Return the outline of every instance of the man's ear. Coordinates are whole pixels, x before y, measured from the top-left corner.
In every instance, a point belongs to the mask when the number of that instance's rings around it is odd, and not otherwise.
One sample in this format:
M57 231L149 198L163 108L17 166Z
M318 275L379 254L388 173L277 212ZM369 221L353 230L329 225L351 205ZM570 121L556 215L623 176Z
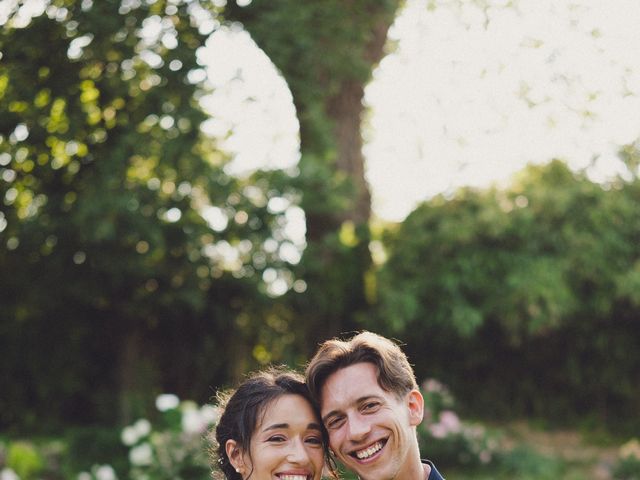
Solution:
M421 393L417 389L413 389L408 393L407 398L407 403L409 411L409 418L411 426L417 426L422 422L424 413L424 399Z
M243 475L245 467L243 457L243 452L234 439L228 439L225 445L225 450L231 464L239 474Z

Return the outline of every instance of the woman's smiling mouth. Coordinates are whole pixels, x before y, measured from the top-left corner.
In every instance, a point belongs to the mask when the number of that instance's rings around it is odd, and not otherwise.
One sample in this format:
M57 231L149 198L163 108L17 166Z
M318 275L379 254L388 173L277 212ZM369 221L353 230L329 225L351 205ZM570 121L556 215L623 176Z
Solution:
M279 473L275 475L281 480L310 480L313 476L309 474L299 473Z

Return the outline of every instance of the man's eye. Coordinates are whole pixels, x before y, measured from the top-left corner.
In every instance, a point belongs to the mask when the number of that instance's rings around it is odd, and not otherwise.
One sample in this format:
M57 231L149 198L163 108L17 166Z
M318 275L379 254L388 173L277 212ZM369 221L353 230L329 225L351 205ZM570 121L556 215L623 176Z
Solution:
M342 417L336 417L329 420L328 420L326 425L327 429L334 429L339 428L342 424L344 420Z
M369 411L374 410L379 406L379 403L377 402L369 402L365 404L364 404L362 409L365 411Z

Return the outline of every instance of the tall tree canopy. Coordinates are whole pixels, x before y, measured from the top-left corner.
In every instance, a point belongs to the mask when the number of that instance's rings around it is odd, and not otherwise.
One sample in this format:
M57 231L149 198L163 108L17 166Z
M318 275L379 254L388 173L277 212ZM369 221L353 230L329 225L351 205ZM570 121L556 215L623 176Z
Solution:
M292 297L294 309L321 339L363 325L357 321L368 308L364 278L371 267L368 224L371 212L370 193L365 179L362 149L363 94L373 70L384 54L387 32L401 4L401 0L348 0L313 1L277 0L268 2L254 1L245 7L231 1L224 12L229 20L240 21L281 72L290 87L300 123L301 150L300 175L296 183L303 195L301 204L305 212L307 225L307 248L297 274L308 283L306 293ZM308 349L315 347L312 338Z
M565 164L556 160L545 166L531 166L516 177L510 188L485 190L461 189L452 198L438 197L418 207L388 240L390 256L380 275L380 330L407 340L418 371L446 378L469 403L493 413L555 415L565 418L594 410L606 420L630 417L639 394L640 357L633 346L638 340L638 282L640 215L640 182L636 176L638 152L633 146L624 150L630 169L630 180L619 178L604 187L592 182L582 173L571 172Z
M129 419L142 404L162 389L208 397L212 385L244 372L253 345L286 343L282 322L264 322L269 311L260 274L267 269L286 265L277 255L278 245L287 240L282 231L283 213L269 213L267 200L278 195L278 173L244 182L228 177L222 169L226 158L198 128L206 117L196 99L206 91L206 76L195 55L219 20L220 9L208 1L91 1L57 0L43 3L45 11L33 12L28 5L15 4L0 31L0 245L0 298L3 336L3 379L19 375L22 381L4 388L0 424L34 421L44 407L74 421L111 417L117 399L122 416Z

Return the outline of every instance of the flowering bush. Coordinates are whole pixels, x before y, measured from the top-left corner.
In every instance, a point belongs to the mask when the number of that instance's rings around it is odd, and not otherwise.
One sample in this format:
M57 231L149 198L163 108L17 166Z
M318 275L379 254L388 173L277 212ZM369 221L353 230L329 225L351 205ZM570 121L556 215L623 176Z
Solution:
M0 480L32 480L51 477L60 471L61 465L65 452L65 445L59 440L51 440L35 442L26 440L17 439L0 441Z
M121 434L121 440L129 449L128 455L130 466L129 477L133 480L160 480L169 479L210 480L210 470L205 438L206 432L215 424L219 417L219 410L215 407L208 405L200 407L193 402L179 400L177 396L170 394L163 394L156 399L156 407L161 415L157 426L153 426L147 419L140 419L133 424L124 428ZM116 480L112 478L96 478L96 480Z
M425 413L423 422L418 429L419 439L421 443L421 451L425 452L431 458L435 459L439 466L467 466L488 465L495 460L498 447L498 443L483 427L462 421L454 410L454 398L446 386L434 379L427 379L421 387L425 401Z
M613 470L613 478L616 480L640 480L640 441L637 439L633 439L620 447L619 458Z
M117 476L114 469L110 465L107 464L103 465L93 465L89 472L84 471L77 475L77 480L117 480Z
M119 451L116 458L108 457L113 464L98 462L76 475L79 466L65 462L74 448L73 443L58 440L35 443L26 441L0 442L0 480L38 480L48 478L74 478L78 480L118 480L118 473L129 480L210 480L211 476L207 449L206 434L215 424L219 417L219 409L209 405L201 406L189 401L180 401L176 395L162 394L156 400L156 407L159 413L153 424L148 419L140 419L120 431L120 440L126 448L128 462L121 462Z
M22 441L17 441L8 445L4 454L6 466L1 472L2 480L9 479L13 477L26 479L35 478L44 468L45 463L43 458L34 445L28 442Z

